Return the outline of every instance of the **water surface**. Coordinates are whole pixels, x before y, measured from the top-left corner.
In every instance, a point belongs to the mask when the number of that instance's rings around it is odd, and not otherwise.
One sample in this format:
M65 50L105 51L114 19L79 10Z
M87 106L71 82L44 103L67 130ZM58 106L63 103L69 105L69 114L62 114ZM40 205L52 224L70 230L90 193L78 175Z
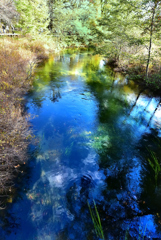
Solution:
M32 153L25 174L20 175L17 185L19 189L13 201L6 210L1 213L1 232L2 239L11 240L68 240L99 239L95 231L87 201L95 213L93 199L95 201L102 224L105 239L124 239L129 231L129 239L151 239L161 239L161 206L160 202L161 196L161 176L154 171L156 165L160 163L161 110L158 105L159 99L154 97L147 91L143 91L131 81L127 80L127 78L113 72L109 67L105 66L105 62L101 56L88 53L71 55L66 54L52 58L45 64L37 68L33 88L26 96L26 110L35 117L31 120L32 128L39 142L36 147L30 146Z

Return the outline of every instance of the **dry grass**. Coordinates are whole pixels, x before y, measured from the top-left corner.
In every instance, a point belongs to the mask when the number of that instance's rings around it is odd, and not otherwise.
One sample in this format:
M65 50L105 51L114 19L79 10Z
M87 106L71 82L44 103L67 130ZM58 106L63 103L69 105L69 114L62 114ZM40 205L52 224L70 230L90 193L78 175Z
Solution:
M7 39L0 39L0 197L6 195L10 194L12 191L13 180L19 170L21 165L25 163L26 161L28 142L31 134L28 127L27 117L22 110L21 103L21 98L24 92L30 87L31 81L31 76L35 66L38 61L47 58L47 54L45 48L42 43L38 42L30 42L25 39L19 40Z

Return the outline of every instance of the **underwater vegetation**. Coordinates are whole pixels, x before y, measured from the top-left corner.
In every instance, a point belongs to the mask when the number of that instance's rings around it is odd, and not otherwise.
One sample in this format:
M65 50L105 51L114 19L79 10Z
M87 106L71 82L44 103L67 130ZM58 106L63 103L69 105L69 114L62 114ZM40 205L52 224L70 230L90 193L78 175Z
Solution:
M94 209L93 211L88 201L87 202L89 209L90 213L94 226L95 231L97 236L98 237L103 240L105 239L104 236L103 230L102 227L100 218L97 208L95 201L93 200L94 205Z
M155 178L155 182L157 186L158 176L161 171L161 167L158 159L155 153L156 152L154 152L150 150L149 151L151 156L150 157L149 159L148 157L148 161L150 165L154 172Z

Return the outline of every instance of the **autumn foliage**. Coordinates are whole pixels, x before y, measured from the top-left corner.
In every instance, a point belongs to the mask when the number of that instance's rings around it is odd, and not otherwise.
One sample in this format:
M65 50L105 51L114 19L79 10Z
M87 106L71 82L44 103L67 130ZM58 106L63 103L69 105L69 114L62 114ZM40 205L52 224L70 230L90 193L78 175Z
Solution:
M40 58L40 54L41 55L46 57L45 50L41 47L37 48L37 43L32 43L22 42L14 40L1 40L0 43L0 195L5 193L5 195L12 191L13 180L15 175L20 171L20 166L25 163L26 160L28 143L30 136L30 132L28 126L27 118L26 114L22 111L22 97L23 93L29 89L31 82L31 77L34 67L37 62L37 58Z

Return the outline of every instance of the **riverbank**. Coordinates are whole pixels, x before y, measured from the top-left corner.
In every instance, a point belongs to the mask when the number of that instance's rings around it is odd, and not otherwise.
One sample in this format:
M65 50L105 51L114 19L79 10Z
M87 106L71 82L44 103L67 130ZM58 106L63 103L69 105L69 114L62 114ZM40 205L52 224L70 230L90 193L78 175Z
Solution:
M3 203L5 198L12 194L13 189L13 185L14 179L17 174L21 174L21 166L26 164L27 153L27 149L29 142L31 138L31 134L27 120L29 116L28 116L23 112L22 99L23 94L31 87L32 81L32 75L34 71L35 66L41 61L48 59L50 52L54 50L54 45L52 50L41 41L35 40L34 42L27 38L18 40L5 38L6 39L0 39L0 166L0 196L1 194L0 205L4 208Z
M119 72L127 76L128 79L134 81L142 87L148 89L156 95L160 96L161 92L161 67L160 63L161 59L160 42L155 40L152 45L150 59L149 58L148 71L148 78L146 75L148 54L148 50L146 45L144 44L137 44L132 46L125 42L120 46L120 49L118 49L110 43L104 45L104 46L100 47L95 51L99 54L105 55L104 56L106 64L110 66L115 72Z
M154 95L161 96L161 71L159 70L151 69L149 73L148 78L146 78L145 74L145 70L142 66L136 67L138 66L132 68L128 68L126 72L128 74L128 78L131 80L135 81L137 83L143 88L145 89L149 89Z
M114 72L119 72L126 76L130 80L132 80L138 84L144 89L150 90L153 94L157 96L161 96L161 73L160 66L151 66L151 68L149 70L148 79L146 76L146 66L142 64L138 64L137 62L132 64L124 64L118 63L112 59L111 59L107 61L107 66L108 64L112 68Z

